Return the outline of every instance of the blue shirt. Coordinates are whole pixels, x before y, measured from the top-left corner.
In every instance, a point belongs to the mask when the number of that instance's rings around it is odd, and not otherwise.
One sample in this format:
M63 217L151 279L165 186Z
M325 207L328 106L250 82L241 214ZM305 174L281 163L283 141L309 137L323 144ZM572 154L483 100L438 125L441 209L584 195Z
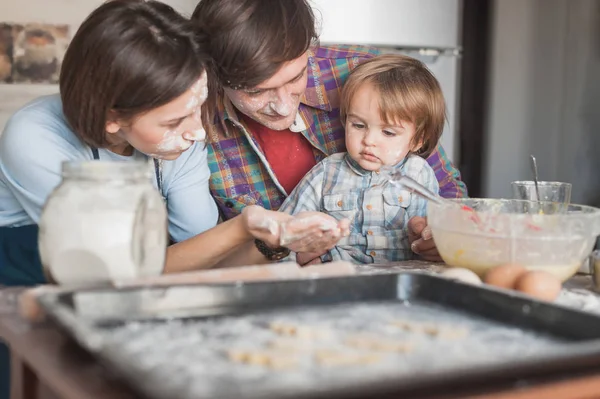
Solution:
M280 210L293 215L305 211L320 211L328 214L339 220L350 219L350 236L341 239L333 250L321 259L325 260L345 260L360 264L371 263L382 263L412 259L414 255L408 243L407 222L414 216L426 216L427 201L400 186L388 183L388 174L365 170L346 153L339 153L326 158L318 164L307 174L281 206ZM439 193L439 185L434 172L425 159L418 156L410 156L394 166L394 170L398 170L417 181L433 192Z
M80 141L65 120L59 95L51 95L38 98L15 113L9 120L0 139L0 227L14 227L38 223L42 207L51 192L61 181L61 165L63 161L76 161L93 160L93 155L90 147ZM168 199L169 233L174 241L182 241L200 233L216 225L218 218L218 211L215 203L209 192L209 181L210 174L207 163L207 152L202 143L197 143L175 160L162 162L163 194ZM122 156L105 149L99 149L100 160L129 161L145 159L145 155L136 151L132 156Z

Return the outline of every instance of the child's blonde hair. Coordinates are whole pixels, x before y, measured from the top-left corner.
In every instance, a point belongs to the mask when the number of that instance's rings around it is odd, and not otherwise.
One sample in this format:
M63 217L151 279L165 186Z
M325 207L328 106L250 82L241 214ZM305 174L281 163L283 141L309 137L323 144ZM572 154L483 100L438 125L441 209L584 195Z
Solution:
M341 121L345 126L347 113L352 100L361 86L370 83L379 94L379 107L382 120L389 125L402 120L411 121L415 126L416 131L411 143L411 151L423 157L429 156L436 147L441 136L446 118L446 107L442 91L438 81L422 62L409 56L393 54L388 54L375 57L362 63L351 72L347 81L343 87L340 110Z

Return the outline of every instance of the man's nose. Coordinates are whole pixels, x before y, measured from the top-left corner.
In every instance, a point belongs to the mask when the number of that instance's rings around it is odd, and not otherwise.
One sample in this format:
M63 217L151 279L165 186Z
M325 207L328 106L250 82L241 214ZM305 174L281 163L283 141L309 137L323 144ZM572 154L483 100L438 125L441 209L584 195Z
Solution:
M286 84L285 86L280 87L275 90L273 90L273 94L271 100L271 102L279 104L288 103L292 102L292 94Z

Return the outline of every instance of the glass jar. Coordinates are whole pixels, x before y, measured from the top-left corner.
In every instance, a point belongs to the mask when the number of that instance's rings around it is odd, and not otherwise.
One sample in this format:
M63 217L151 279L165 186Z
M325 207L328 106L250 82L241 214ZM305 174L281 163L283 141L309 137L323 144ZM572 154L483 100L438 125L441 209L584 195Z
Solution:
M62 182L50 195L42 211L39 223L39 248L42 264L48 280L60 284L84 284L108 282L162 274L164 266L168 236L166 208L161 196L152 184L153 170L148 162L118 162L88 161L84 162L65 162L62 166Z

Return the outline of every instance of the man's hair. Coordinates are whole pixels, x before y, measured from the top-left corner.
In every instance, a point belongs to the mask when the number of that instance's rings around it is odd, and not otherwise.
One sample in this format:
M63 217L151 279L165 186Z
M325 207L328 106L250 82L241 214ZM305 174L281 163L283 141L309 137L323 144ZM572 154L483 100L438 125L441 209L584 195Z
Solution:
M210 132L214 123L225 124L222 120L214 121L218 109L222 106L224 87L235 89L252 88L269 79L286 63L303 55L317 38L314 14L307 0L201 0L194 12L191 19L201 41L205 43L212 62L209 68L212 75L209 79L209 95L203 115L205 126Z
M416 131L411 143L411 149L419 149L415 153L425 158L429 156L436 147L441 136L446 118L446 107L442 91L438 81L425 65L419 60L403 55L388 54L375 57L362 63L351 72L343 88L340 109L341 122L345 125L348 110L353 99L359 89L366 84L372 85L379 95L379 107L381 118L385 123L392 124L404 119L415 124Z
M205 69L207 57L201 50L190 22L169 6L157 1L131 0L113 0L102 5L90 14L77 31L66 52L62 65L59 83L64 115L77 136L88 145L99 148L109 147L106 129L107 120L111 118L128 121L155 108L166 104L185 93L198 79Z

